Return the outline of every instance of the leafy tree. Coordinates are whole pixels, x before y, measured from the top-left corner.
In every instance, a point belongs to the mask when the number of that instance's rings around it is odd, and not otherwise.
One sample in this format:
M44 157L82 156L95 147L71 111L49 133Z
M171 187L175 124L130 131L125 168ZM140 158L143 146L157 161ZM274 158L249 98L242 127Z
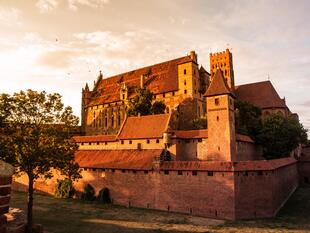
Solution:
M307 131L295 118L291 117L286 117L280 114L270 114L267 118L263 120L262 130L258 136L258 142L263 146L264 155L267 159L271 159L289 156L290 152L294 149L301 143L307 142Z
M134 98L129 101L129 105L128 114L130 116L136 116L139 114L143 116L144 115L159 114L164 113L166 107L164 103L161 101L156 101L152 103L154 96L152 92L148 89L144 87L145 88L139 88L135 90L137 94Z
M192 122L192 125L193 129L199 130L200 129L207 129L207 119L205 118L196 118L198 119L194 119Z
M66 179L58 180L57 181L55 185L55 197L60 198L70 198L74 195L75 191L72 180L65 178Z
M0 136L0 159L12 164L15 168L17 173L22 172L26 174L29 180L28 191L27 232L32 233L33 187L34 181L41 176L48 177L52 177L52 168L59 169L65 171L69 164L74 164L73 157L76 147L70 136L70 129L78 124L78 118L73 115L71 107L64 107L60 95L56 93L52 94L27 90L26 92L21 91L12 95L2 94L0 97L0 112L2 119L2 133ZM76 169L70 177L76 176Z
M250 103L243 101L235 101L236 118L235 122L236 126L236 133L247 135L251 137L252 137L252 139L256 140L257 135L259 134L262 127L261 116L261 109L258 107Z

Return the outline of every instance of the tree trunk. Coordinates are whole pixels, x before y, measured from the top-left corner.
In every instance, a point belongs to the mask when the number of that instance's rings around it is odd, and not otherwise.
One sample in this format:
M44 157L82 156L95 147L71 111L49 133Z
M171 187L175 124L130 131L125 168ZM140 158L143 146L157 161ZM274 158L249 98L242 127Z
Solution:
M27 233L32 233L32 221L33 205L33 186L34 180L32 176L33 175L28 175L29 180L28 191L28 201L27 218Z

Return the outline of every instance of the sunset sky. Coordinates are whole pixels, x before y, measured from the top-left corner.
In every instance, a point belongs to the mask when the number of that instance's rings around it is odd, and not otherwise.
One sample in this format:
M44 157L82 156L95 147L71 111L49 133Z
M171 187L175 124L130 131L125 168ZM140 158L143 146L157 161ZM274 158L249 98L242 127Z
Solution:
M57 92L61 94L66 105L71 105L76 115L80 116L81 90L87 82L92 85L101 69L104 77L186 55L191 50L198 52L198 62L209 70L209 53L230 48L233 54L236 85L270 79L281 97L285 97L288 105L292 112L297 112L304 126L310 130L310 1L257 1L246 0L242 1L178 0L68 0L0 0L0 92L10 93L29 88L40 91Z

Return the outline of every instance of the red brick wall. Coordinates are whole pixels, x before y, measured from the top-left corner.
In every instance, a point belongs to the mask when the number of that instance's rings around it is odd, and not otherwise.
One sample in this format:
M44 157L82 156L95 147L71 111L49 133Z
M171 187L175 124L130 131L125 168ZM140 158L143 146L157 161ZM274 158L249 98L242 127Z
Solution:
M214 170L208 168L203 170L201 166L197 165L197 175L193 175L192 170L183 171L181 175L177 170L158 170L150 171L146 174L142 171L115 170L114 173L110 168L104 171L100 169L87 169L82 172L83 179L74 184L78 191L83 191L84 186L89 183L95 188L96 192L105 187L109 188L113 203L128 206L157 209L191 214L201 216L224 219L244 219L260 217L269 217L274 216L298 185L298 176L296 163L291 161L277 168L272 168L272 162L257 161L260 166L250 166L256 162L242 162L249 167L253 167L254 171L247 169L239 168L234 171L228 165L228 169L218 170L227 167L223 162L213 162ZM54 188L54 180L40 181L36 183L36 188L43 191L53 194ZM26 184L25 176L16 179L17 182ZM256 168L263 165L268 167L267 170ZM237 162L234 167L238 167Z
M236 219L246 219L260 217L270 217L274 216L298 186L298 174L296 162L291 164L274 170L264 171L247 171L237 172L235 178L236 212Z

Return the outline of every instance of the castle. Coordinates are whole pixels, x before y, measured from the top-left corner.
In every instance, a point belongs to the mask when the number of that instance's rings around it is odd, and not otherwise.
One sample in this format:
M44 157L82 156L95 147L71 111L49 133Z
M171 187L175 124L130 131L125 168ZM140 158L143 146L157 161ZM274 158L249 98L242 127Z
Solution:
M210 73L203 67L198 65L198 58L196 53L192 51L186 56L103 79L101 72L91 91L87 83L82 92L82 135L73 137L79 146L75 158L82 169L82 179L75 183L76 189L81 191L86 184L94 186L97 192L104 187L109 188L113 202L122 205L164 210L222 219L243 219L274 216L302 181L308 184L310 176L308 158L298 161L294 158L301 157L301 148L296 148L287 159L264 160L261 149L250 137L235 133L235 116L234 101L239 100L248 101L262 109L263 117L275 112L286 116L293 115L284 100L280 98L270 81L235 86L232 54L227 48L225 52L210 54ZM127 116L128 101L136 95L135 87L147 87L154 95L156 100L164 101L166 108L164 114L131 117ZM35 187L53 193L53 182L58 178L56 173L54 180L43 180L36 182ZM207 117L208 129L191 130L192 120ZM170 161L163 159L168 153ZM24 182L21 178L17 182Z

